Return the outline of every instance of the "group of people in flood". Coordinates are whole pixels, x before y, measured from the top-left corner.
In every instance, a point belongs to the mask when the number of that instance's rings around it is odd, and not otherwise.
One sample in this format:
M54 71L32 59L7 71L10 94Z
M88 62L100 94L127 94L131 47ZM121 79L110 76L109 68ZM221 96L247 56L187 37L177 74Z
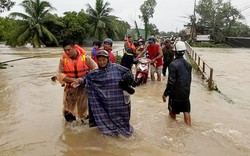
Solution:
M66 121L71 122L77 120L84 122L88 120L89 126L93 127L97 126L101 133L112 136L122 135L129 138L133 133L133 128L130 123L131 109L131 101L130 96L135 93L135 88L136 84L132 70L133 63L136 67L137 60L141 57L148 57L150 60L150 76L152 81L156 80L154 75L157 74L157 81L161 81L161 74L166 75L166 67L169 71L166 89L161 97L165 103L169 95L168 105L169 115L173 120L179 112L183 112L185 121L187 125L191 126L190 107L190 103L189 99L192 67L183 57L185 50L185 43L181 41L173 42L166 40L163 47L156 43L156 39L152 37L149 38L146 45L142 38L138 39L138 45L134 45L132 36L128 36L124 46L125 51L120 64L116 62L114 54L112 52L113 41L109 38L104 39L103 42L97 40L93 42L93 47L91 52L91 56L88 56L85 50L71 41L67 41L63 43L63 53L59 63L57 74L57 80L64 86L63 103L63 114Z

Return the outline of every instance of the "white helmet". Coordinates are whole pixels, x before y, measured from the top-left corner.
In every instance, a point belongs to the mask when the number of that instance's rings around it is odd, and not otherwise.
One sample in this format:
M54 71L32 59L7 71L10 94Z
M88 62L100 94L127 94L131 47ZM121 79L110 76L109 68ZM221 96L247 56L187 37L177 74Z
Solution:
M183 55L186 50L186 46L184 42L182 41L177 41L173 48L171 49L176 52L177 55Z
M185 51L186 50L186 46L184 42L182 41L177 41L175 45L174 43L174 46L172 50L175 51Z

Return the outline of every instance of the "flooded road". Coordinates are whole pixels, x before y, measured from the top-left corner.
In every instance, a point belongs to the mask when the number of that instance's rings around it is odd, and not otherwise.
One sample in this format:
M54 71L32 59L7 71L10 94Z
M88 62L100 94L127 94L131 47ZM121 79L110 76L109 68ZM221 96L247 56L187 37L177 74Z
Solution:
M148 82L148 84L136 88L136 92L132 97L132 110L131 123L135 130L134 134L130 139L102 136L96 128L90 128L86 125L82 125L76 122L71 124L66 124L62 115L62 101L63 89L59 84L53 85L49 78L55 74L62 49L60 48L45 48L41 49L23 48L8 48L4 46L0 46L0 62L24 57L39 56L39 57L16 61L8 63L7 69L0 71L0 156L24 156L31 155L42 156L46 155L67 156L89 155L102 156L149 156L156 155L161 156L170 155L177 156L181 155L188 156L208 156L212 155L229 156L245 156L250 155L250 117L249 113L250 107L250 96L249 98L250 86L249 78L250 70L250 49L205 49L195 48L196 52L214 69L214 78L219 89L223 94L207 91L199 77L193 71L193 78L191 88L191 107L192 127L188 128L185 126L182 115L177 116L177 121L172 121L168 118L167 103L163 103L161 97L166 85L166 80L164 77L162 82ZM122 43L116 43L114 50L121 49ZM231 99L231 103L226 98Z
M228 97L229 97L233 104L235 104L240 107L248 109L250 109L250 98L249 94L250 88L249 69L250 71L250 49L243 49L245 48L237 49L224 48L222 49L197 48L196 50L205 61L206 62L215 69L214 74L215 83L217 84L220 91Z

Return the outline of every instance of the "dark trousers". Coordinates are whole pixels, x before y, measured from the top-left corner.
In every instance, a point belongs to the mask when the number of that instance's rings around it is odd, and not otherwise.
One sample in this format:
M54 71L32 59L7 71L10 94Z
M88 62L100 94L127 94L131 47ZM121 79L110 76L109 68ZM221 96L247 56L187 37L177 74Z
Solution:
M163 65L162 73L165 77L166 76L166 72L168 65L172 62L170 61L165 61Z

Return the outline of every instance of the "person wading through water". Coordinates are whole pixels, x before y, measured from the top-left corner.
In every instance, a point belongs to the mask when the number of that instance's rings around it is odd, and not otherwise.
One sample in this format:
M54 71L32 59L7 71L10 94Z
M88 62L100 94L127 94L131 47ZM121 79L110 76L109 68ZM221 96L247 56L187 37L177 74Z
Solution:
M98 68L97 64L95 62L91 57L87 56L85 51L82 48L70 41L71 42L65 42L63 43L63 47L64 51L60 60L58 69L57 74L57 79L61 84L65 84L64 92L63 97L63 114L66 120L66 121L71 122L76 119L80 119L84 120L88 116L87 93L85 89L79 88L75 86L74 87L74 83L80 82L82 80L81 76L86 75L89 70L93 70Z
M133 129L130 123L131 106L130 95L134 94L135 90L131 86L135 86L132 72L128 69L120 65L109 61L109 55L106 50L102 50L97 53L97 57L98 65L99 69L91 71L84 77L83 76L84 81L79 83L85 86L88 92L89 112L89 126L92 127L97 126L101 133L107 135L113 136L122 135L126 137L130 137L133 133Z
M150 66L151 80L154 81L155 81L155 77L154 74L157 73L157 81L161 81L161 76L163 64L162 56L163 56L161 47L159 46L161 45L156 44L156 41L154 37L150 37L148 40L148 43L146 47L137 57L137 59L142 56L143 56L144 52L145 54L147 50L148 51L149 59L151 59Z
M133 39L131 35L128 35L125 43L124 44L124 48L127 53L128 51L128 49L132 49L132 53L136 53L136 48L134 44L133 43Z
M174 45L173 50L175 53L176 58L170 63L169 68L168 82L167 83L166 88L162 96L163 102L166 102L166 97L169 96L168 107L169 111L169 115L172 119L176 120L176 115L183 111L185 123L189 126L191 126L191 122L190 109L191 109L189 97L190 95L190 89L192 77L191 78L192 70L192 66L185 60L183 56L186 50L186 46L184 42L180 41L176 41L178 42Z

